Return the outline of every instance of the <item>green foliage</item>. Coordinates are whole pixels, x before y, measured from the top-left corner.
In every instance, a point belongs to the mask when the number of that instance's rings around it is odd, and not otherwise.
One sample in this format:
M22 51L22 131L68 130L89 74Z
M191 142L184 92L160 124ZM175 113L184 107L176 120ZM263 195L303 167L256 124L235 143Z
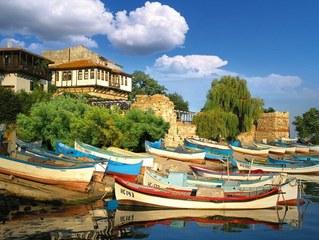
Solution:
M50 150L58 140L70 145L73 145L75 139L100 147L113 145L114 146L128 148L132 150L141 150L146 139L151 140L158 139L164 136L168 128L167 124L160 118L156 117L153 113L136 110L131 110L124 115L116 109L112 110L88 105L84 98L73 98L69 96L61 96L53 98L51 101L37 103L31 107L30 115L20 114L17 120L17 128L18 136L24 140L29 141L42 140Z
M238 119L238 128L239 132L244 132L250 130L253 124L258 118L262 112L263 108L263 100L256 98L252 98L247 86L246 80L231 76L225 76L220 79L213 81L211 87L207 96L207 100L204 107L203 111L210 111L219 108L228 113L228 112L232 113L236 115Z
M319 144L319 110L315 108L311 108L301 116L297 116L295 117L295 121L293 123L296 127L296 129L298 133L298 137L303 140L314 144Z
M197 135L205 138L217 140L219 141L221 138L226 139L231 139L235 137L239 133L238 126L238 119L236 115L230 112L226 112L220 109L219 107L214 110L201 112L194 116L193 122L197 127Z
M167 95L172 102L174 103L175 109L175 110L188 111L189 111L189 109L188 102L184 100L182 96L175 92L176 93L172 93Z
M5 123L7 124L12 123L16 121L17 114L21 112L23 108L21 102L17 96L16 96L12 90L4 88L0 86L0 123Z
M269 108L264 108L263 112L265 113L269 113L277 111L273 108L271 107L267 107Z
M132 91L129 96L130 100L133 100L136 96L137 95L148 95L161 94L165 94L166 90L166 88L158 83L157 81L153 79L147 74L141 71L135 71L132 76Z
M169 124L165 122L162 118L156 117L152 111L144 111L137 109L131 109L127 113L122 121L117 121L119 129L123 132L123 137L121 147L129 149L132 149L136 151L140 151L144 150L144 143L146 139L152 141L157 140L163 137L169 128Z

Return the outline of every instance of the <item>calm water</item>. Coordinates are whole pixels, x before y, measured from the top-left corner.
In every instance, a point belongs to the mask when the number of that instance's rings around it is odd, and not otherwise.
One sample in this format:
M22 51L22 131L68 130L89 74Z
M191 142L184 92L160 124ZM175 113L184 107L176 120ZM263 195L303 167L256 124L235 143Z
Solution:
M187 211L181 210L158 210L121 208L114 211L107 211L104 202L98 202L94 204L68 207L36 204L17 199L0 197L0 239L48 239L52 240L61 239L193 239L259 239L319 239L319 177L318 180L312 179L304 182L306 204L299 208L294 207L268 210L232 211L223 211L191 210Z

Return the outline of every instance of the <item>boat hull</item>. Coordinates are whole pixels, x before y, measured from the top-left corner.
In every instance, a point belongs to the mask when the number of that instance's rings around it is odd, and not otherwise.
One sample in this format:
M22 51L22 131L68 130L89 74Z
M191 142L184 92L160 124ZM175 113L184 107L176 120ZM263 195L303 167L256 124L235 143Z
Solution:
M272 165L260 164L252 164L248 162L245 162L236 160L237 168L241 171L248 171L261 170L265 172L285 173L294 174L308 174L319 175L319 164L318 164L307 166L301 167L303 166L297 167L287 167L288 164L274 164L277 166Z
M260 156L268 156L269 152L269 149L253 149L243 148L230 145L232 146L230 146L234 152L238 152L244 154Z
M232 150L227 146L225 145L221 145L217 143L208 142L204 142L191 138L186 138L184 142L185 146L193 148L197 148L209 153L210 152L216 154L229 156L232 154Z
M240 199L236 198L232 199L217 198L193 196L180 194L170 190L157 189L146 187L140 187L140 185L134 184L130 184L117 178L115 180L115 195L120 204L124 204L148 206L171 208L188 209L258 209L275 207L277 205L278 191L274 189L264 194L252 198Z
M152 154L163 157L171 159L196 163L198 163L200 164L205 162L205 152L191 153L179 153L174 151L170 151L163 149L156 148L151 146L150 143L146 142L145 145L146 151Z
M53 185L57 185L69 189L83 192L87 191L88 184L89 184L93 175L94 170L94 166L68 167L52 167L44 166L40 164L34 164L24 161L17 160L3 157L0 157L0 172L5 174L19 177L25 179L48 184Z

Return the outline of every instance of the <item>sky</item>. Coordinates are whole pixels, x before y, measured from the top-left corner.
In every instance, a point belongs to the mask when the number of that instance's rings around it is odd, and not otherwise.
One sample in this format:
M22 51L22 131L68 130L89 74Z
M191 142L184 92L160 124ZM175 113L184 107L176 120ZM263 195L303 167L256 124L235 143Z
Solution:
M319 1L315 0L200 0L196 1L186 0L156 1L124 0L12 0L8 1L0 1L0 46L20 46L37 53L50 49L57 49L82 44L123 66L124 70L129 73L139 70L144 71L167 88L169 92L178 92L189 102L191 111L200 111L204 104L212 81L226 75L238 76L247 80L248 86L253 96L263 98L266 107L272 107L279 111L289 111L292 118L305 112L311 107L319 108Z

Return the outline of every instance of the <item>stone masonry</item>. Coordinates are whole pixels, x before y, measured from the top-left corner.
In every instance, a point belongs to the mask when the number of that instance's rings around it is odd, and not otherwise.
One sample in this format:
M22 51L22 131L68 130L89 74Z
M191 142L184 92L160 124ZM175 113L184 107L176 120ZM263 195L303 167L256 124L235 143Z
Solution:
M164 141L166 146L175 147L179 145L183 145L184 138L196 135L196 126L189 123L185 123L177 121L177 117L174 111L174 104L170 101L168 97L163 95L157 94L152 96L143 95L139 95L136 97L136 101L132 104L132 108L138 108L143 110L147 110L149 109L153 110L156 115L161 117L171 125L165 137Z
M253 128L248 132L242 133L237 137L243 144L250 145L255 141L260 142L268 143L279 139L283 137L288 138L289 136L289 112L272 112L270 113L263 113L257 122L257 126L253 126Z
M289 113L287 112L272 112L270 113L264 113L258 121L257 126L256 132L255 139L258 142L270 142L279 139L283 137L288 138L290 129L289 126Z

